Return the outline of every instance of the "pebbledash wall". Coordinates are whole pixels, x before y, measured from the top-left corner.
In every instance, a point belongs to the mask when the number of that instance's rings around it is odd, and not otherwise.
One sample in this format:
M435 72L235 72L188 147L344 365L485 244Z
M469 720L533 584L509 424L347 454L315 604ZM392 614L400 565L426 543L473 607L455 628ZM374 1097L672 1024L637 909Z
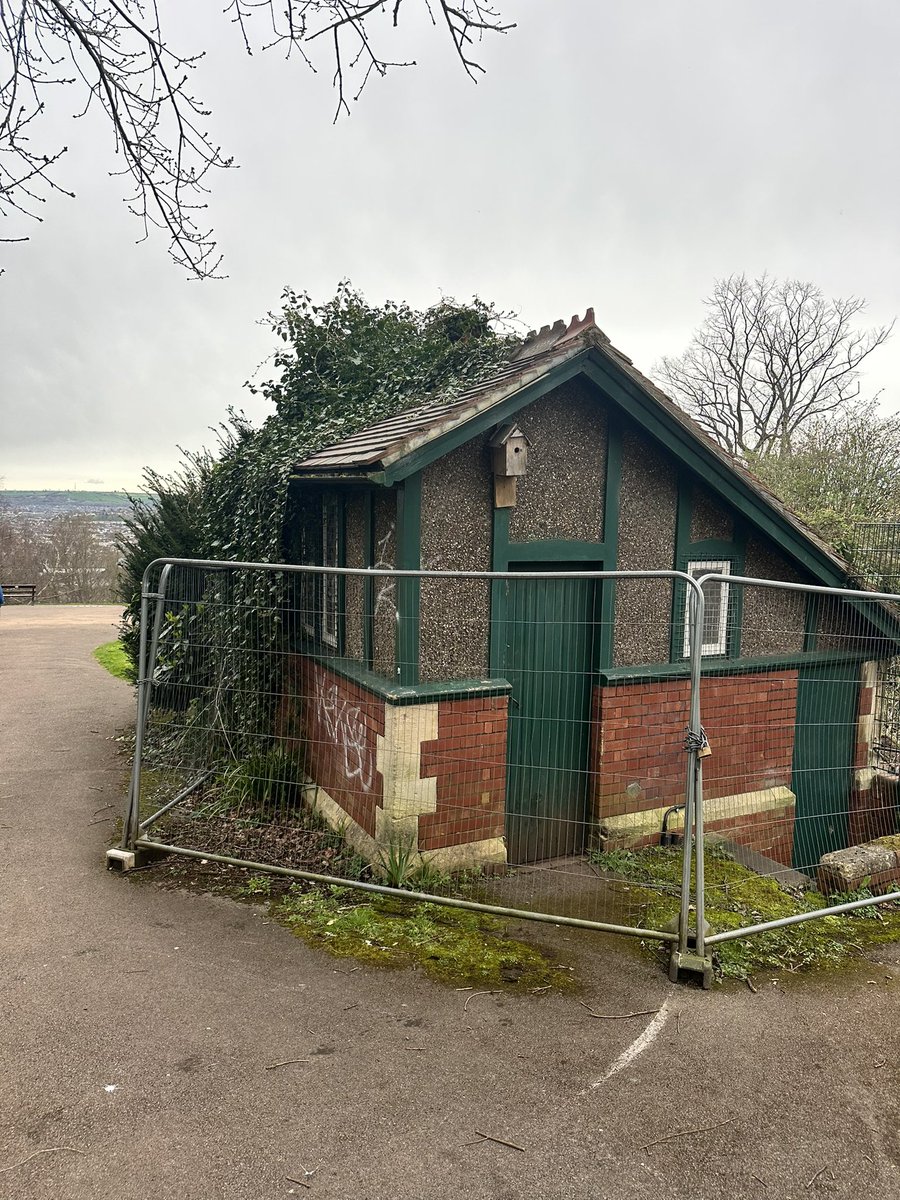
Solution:
M422 689L392 688L373 676L354 678L310 657L298 653L289 660L287 682L279 716L280 736L297 740L305 756L305 771L310 781L313 807L365 858L376 863L392 847L425 853L434 865L446 871L507 861L504 841L508 689L497 681L461 682L432 689L433 700L423 696Z

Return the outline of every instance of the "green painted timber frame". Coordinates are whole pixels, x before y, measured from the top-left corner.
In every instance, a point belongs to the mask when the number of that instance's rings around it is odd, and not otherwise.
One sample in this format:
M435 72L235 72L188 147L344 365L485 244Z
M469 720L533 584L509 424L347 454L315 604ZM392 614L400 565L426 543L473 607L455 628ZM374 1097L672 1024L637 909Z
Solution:
M545 374L390 463L382 470L294 476L299 481L339 488L350 485L391 488L397 499L396 568L418 570L421 564L421 481L423 469L458 447L503 422L573 378L585 378L597 387L607 404L608 442L602 538L596 542L547 539L522 543L510 542L508 509L494 508L491 570L503 572L513 563L542 562L584 563L589 570L617 570L623 426L630 420L655 440L675 459L679 471L678 498L672 569L683 571L692 559L728 560L735 575L742 573L749 530L763 534L820 585L848 588L847 574L812 538L807 536L685 422L669 411L610 355L595 345L548 369ZM419 683L420 581L411 577L397 581L396 683L413 688ZM734 515L734 539L690 542L693 487L702 486L719 498ZM730 589L729 627L732 631L726 653L721 659L704 658L704 669L745 667L751 660L741 659L741 609L743 588ZM614 662L615 581L607 581L601 592L599 670L611 673ZM494 580L491 601L490 671L501 674L505 626L504 590ZM683 655L684 592L677 587L673 589L670 663L654 665L651 671L678 674ZM900 644L900 618L867 604L864 617L879 633ZM369 666L373 659L372 633L373 583L367 580L363 654ZM815 597L810 597L803 651L815 652ZM373 537L370 518L369 552L371 557ZM848 601L862 612L862 602Z

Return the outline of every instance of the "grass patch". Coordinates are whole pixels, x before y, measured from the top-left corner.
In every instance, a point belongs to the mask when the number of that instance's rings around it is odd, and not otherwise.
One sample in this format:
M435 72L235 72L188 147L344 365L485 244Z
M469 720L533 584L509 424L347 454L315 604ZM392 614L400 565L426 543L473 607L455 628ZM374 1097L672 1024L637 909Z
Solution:
M349 889L334 887L310 890L292 889L271 903L270 914L309 944L339 957L348 957L382 967L418 967L433 979L451 985L522 991L564 988L573 986L572 971L559 966L537 948L509 936L505 923L486 914L392 897L365 897ZM259 899L269 895L268 881L256 876L247 882L245 895Z
M837 966L882 944L900 940L900 908L896 905L866 907L850 914L821 918L724 943L713 948L717 977L747 980L757 971L797 971ZM828 904L868 897L860 893L851 897L825 897L814 890L798 894L784 890L775 880L755 874L712 847L707 847L705 859L706 891L706 918L713 932L721 932L820 909ZM653 847L638 851L617 851L593 854L592 860L618 877L633 881L644 908L647 927L661 929L678 914L681 873L681 851L676 848Z
M136 682L135 672L133 666L120 641L116 640L97 647L93 652L93 656L99 664L115 677L132 684Z

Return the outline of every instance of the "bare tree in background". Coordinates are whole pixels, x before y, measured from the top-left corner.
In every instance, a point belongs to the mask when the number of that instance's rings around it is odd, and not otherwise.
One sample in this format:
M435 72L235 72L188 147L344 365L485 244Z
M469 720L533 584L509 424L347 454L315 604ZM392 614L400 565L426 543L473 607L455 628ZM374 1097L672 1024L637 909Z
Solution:
M36 524L23 515L12 511L4 504L0 504L0 584L22 584L39 586L43 577L45 554L42 533Z
M815 417L798 434L790 455L749 455L749 463L754 472L792 508L844 553L850 553L857 542L859 523L897 521L900 517L900 415L881 416L874 402L852 404L831 415Z
M88 514L75 512L58 515L47 524L45 536L44 599L56 603L93 603L108 602L116 598L118 554L115 547L104 543L98 535L96 523Z
M79 116L98 104L108 119L121 168L113 173L128 178L128 206L141 223L144 239L156 226L168 237L171 256L195 278L214 277L222 259L204 216L207 177L214 168L229 168L234 162L210 138L203 125L210 114L188 85L203 56L169 45L161 28L157 0L0 0L0 217L41 220L38 209L54 191L69 195L57 172L67 147L42 145L37 138L48 95L60 85L73 85L78 93ZM396 29L404 12L424 5L435 27L445 30L465 71L473 80L482 69L475 57L478 42L486 32L504 33L512 28L488 0L229 0L224 17L237 28L249 55L256 49L279 49L288 57L296 54L313 71L323 59L329 64L337 97L336 117L349 110L348 99L357 99L373 75L384 76L391 68L415 65L413 61L392 61L380 48L383 32ZM28 241L16 232L0 241Z
M863 331L856 329L855 320L865 309L865 300L856 297L828 300L814 284L791 280L780 282L766 276L752 281L742 274L718 281L706 303L709 313L686 352L678 358L664 358L655 372L670 395L687 410L707 433L736 456L788 455L800 434L816 419L834 412L860 396L860 364L889 337L893 325Z

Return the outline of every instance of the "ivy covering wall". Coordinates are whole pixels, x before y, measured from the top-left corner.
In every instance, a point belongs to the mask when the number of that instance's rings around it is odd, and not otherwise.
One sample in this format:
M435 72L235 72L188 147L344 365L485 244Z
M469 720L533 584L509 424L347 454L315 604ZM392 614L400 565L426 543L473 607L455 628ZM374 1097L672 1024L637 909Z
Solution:
M468 305L446 299L424 310L394 301L373 306L346 280L330 300L317 305L307 292L284 291L281 309L266 318L276 341L270 378L246 386L272 403L273 412L257 427L231 408L218 432L218 447L186 456L178 471L165 477L148 468L143 482L152 500L134 500L123 550L125 566L122 598L126 605L122 636L133 660L137 657L141 576L156 557L189 557L261 562L283 562L291 476L292 466L316 451L396 413L438 397L448 399L490 375L507 360L519 340L509 332L509 315L476 298ZM239 616L249 605L266 619L254 623L254 634L278 639L282 581L276 573L250 572L229 575L227 604L211 605L221 626L204 634L214 649L205 669L217 674L217 694L229 698L230 711L215 718L232 731L259 727L264 717L257 698L278 690L271 679L256 678L266 656L249 652L249 624ZM227 599L215 592L226 585L221 575L205 583L210 601ZM183 628L167 628L169 646L191 640ZM174 679L183 661L170 651L164 667Z

